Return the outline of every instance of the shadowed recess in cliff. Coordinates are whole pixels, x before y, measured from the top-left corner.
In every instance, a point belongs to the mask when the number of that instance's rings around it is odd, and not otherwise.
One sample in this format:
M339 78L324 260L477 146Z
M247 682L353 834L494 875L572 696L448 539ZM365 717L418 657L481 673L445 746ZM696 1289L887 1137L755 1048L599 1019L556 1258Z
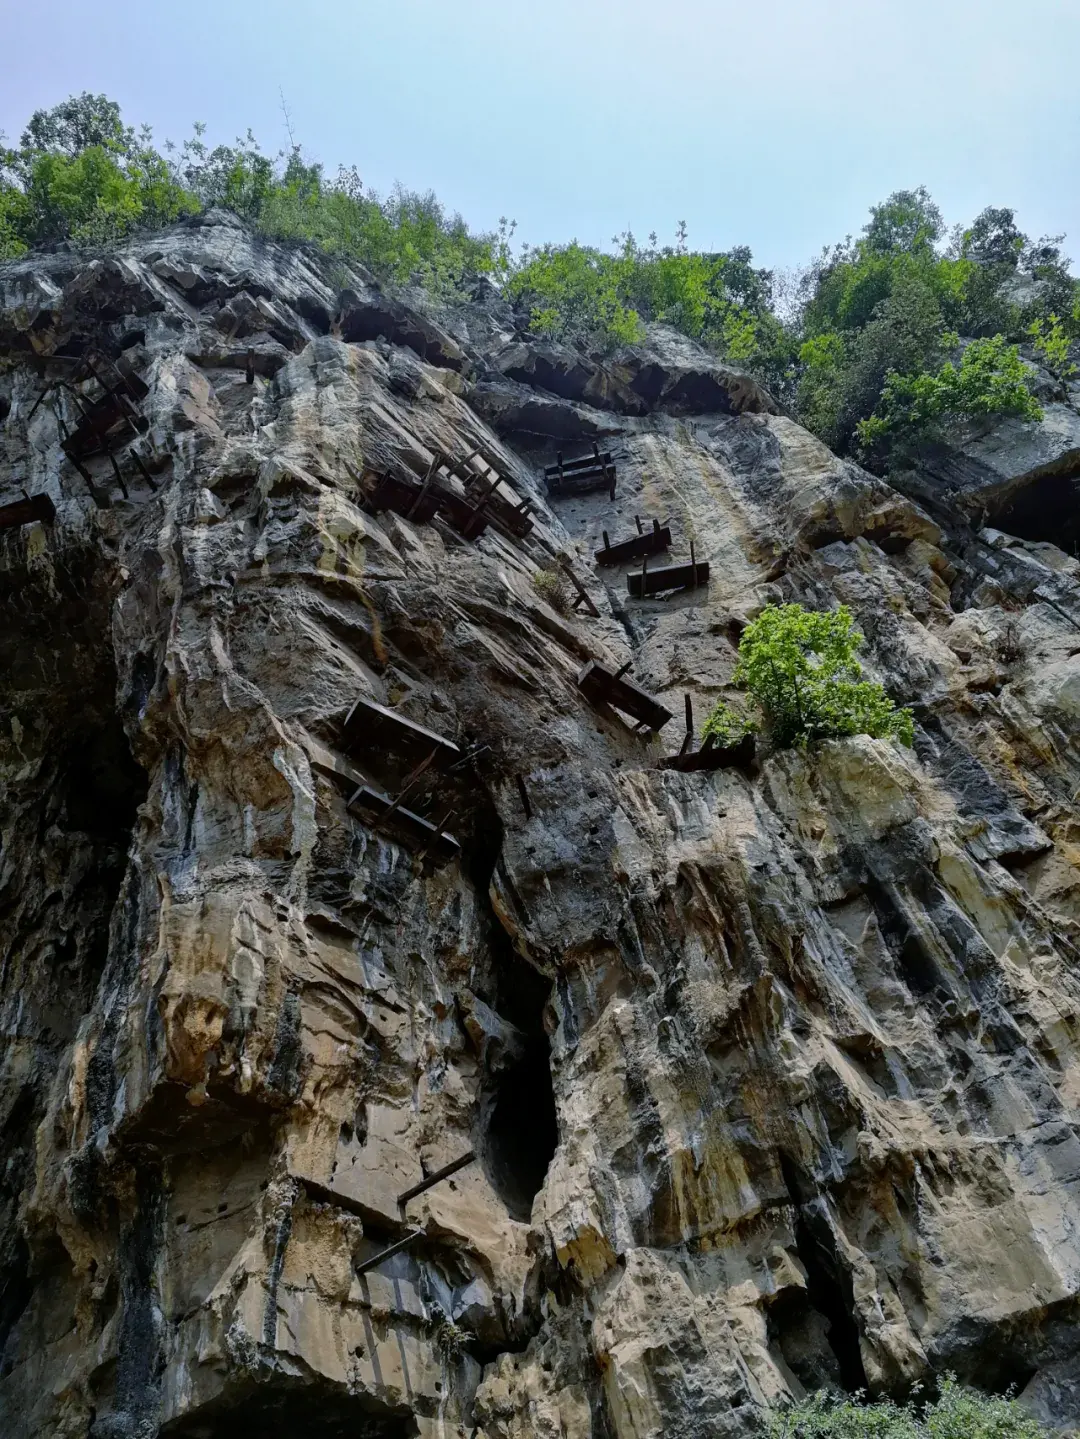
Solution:
M770 1335L801 1382L808 1388L839 1385L849 1392L867 1389L867 1380L861 1356L850 1275L843 1269L829 1222L811 1193L808 1184L788 1155L780 1153L780 1166L794 1209L795 1250L806 1274L806 1292L783 1291L769 1310ZM822 1339L829 1348L823 1352Z
M1009 501L988 513L987 522L994 528L1024 540L1050 543L1073 554L1080 543L1080 475L1073 473L1048 474L1034 480L1015 493Z
M478 819L473 842L466 851L466 866L486 915L488 968L486 1001L520 1033L522 1043L514 1055L501 1055L498 1064L487 1063L479 1104L477 1154L488 1179L513 1218L528 1223L536 1195L542 1187L559 1139L557 1115L550 1063L551 1046L543 1018L552 983L518 954L490 904L489 888L502 845L503 827L493 806Z
M280 1434L285 1439L412 1439L418 1432L416 1421L408 1414L393 1413L365 1398L351 1396L328 1386L320 1388L307 1384L293 1388L277 1381L271 1381L239 1397L226 1399L165 1425L160 1431L161 1439L263 1439Z

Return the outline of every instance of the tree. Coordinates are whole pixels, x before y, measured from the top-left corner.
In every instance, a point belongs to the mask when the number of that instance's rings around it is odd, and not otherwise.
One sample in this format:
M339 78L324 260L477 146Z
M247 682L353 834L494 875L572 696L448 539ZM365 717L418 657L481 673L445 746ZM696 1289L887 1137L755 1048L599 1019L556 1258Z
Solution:
M1044 416L1031 389L1031 375L1021 358L1017 346L1007 344L1002 335L972 341L964 347L958 366L949 360L936 372L888 373L877 410L857 427L862 456L869 461L909 461L929 442L942 439L947 424L1012 416L1033 423Z
M920 186L914 190L896 191L880 204L871 208L871 218L864 230L863 246L869 253L883 255L932 253L934 246L944 233L944 224L941 211L931 198L925 186Z
M846 606L827 612L808 611L796 603L769 607L743 631L733 683L744 685L758 705L773 741L780 747L802 746L824 738L865 733L875 737L893 737L910 746L914 737L911 711L897 708L878 683L863 680L856 652L863 640Z

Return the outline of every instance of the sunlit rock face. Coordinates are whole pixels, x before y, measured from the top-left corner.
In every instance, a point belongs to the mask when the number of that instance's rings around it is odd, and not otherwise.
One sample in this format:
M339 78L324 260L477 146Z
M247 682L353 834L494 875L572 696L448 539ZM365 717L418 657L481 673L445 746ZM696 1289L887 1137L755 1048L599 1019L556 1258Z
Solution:
M56 519L0 531L0 1123L0 1432L12 1439L243 1439L247 1436L691 1439L750 1432L763 1407L823 1385L898 1394L946 1369L990 1389L1016 1384L1052 1423L1076 1418L1080 1237L1076 1108L1080 1095L1079 564L1044 535L993 527L928 473L923 506L823 449L757 386L666 331L606 361L533 345L496 296L448 314L383 296L366 275L258 239L214 213L105 257L48 254L0 270L0 503L46 493ZM710 772L661 768L683 743L685 696L698 725L729 685L741 628L777 600L850 607L866 636L866 667L917 714L914 750L860 736ZM483 533L466 535L449 509L422 519L372 504L372 474L421 485L437 455L504 479ZM630 600L624 566L596 566L595 550L636 533L635 516L671 526L671 560L709 562L709 584L665 599ZM676 716L651 737L583 696L575 681L590 659L631 676ZM617 489L549 497L542 468L595 442L617 465ZM593 602L571 611L533 577L564 559ZM99 446L77 439L107 407L102 382L129 395ZM427 748L395 715L456 746L416 774ZM399 1196L471 1150L477 1158L401 1206ZM511 500L533 502L529 534L505 521Z

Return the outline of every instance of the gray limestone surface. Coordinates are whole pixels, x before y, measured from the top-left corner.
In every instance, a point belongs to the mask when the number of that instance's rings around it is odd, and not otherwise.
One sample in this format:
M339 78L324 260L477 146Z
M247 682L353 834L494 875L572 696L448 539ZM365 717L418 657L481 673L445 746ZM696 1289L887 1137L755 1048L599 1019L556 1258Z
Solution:
M7 1439L235 1439L278 1432L295 1438L690 1439L751 1433L763 1408L824 1385L898 1394L944 1370L994 1390L1017 1384L1036 1413L1062 1428L1080 1421L1080 563L1043 536L988 526L928 471L925 505L825 450L758 386L666 330L604 363L516 335L496 303L437 318L309 251L270 244L214 212L106 255L47 254L0 267L0 503L47 493L57 518L0 532L0 1427ZM680 746L685 695L698 722L730 689L739 632L776 600L850 607L866 637L866 668L917 715L913 750L861 736L710 773L660 767ZM470 539L447 508L424 520L372 505L372 474L420 488L437 455L503 477L502 499L532 502L530 534L495 521ZM671 525L673 559L709 561L709 586L646 602L628 599L625 567L596 567L593 551L635 531L635 518ZM587 661L622 668L678 717L653 736L585 700L575 680ZM542 468L598 440L617 462L617 490L548 498ZM1015 465L1034 484L1078 441L1051 415ZM416 731L348 716L361 698L457 745L417 776ZM403 796L409 810L457 840L453 854L356 795ZM97 445L78 446L123 375L143 387ZM568 563L599 614L568 610L535 576ZM477 1159L402 1205L399 1196L471 1150Z

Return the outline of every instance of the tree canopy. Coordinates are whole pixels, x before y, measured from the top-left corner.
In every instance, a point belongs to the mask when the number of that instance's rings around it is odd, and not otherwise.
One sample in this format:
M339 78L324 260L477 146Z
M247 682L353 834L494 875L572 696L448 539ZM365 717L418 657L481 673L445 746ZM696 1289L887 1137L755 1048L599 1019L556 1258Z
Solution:
M231 209L263 234L286 241L304 241L363 264L389 285L419 285L446 302L468 299L484 275L501 287L524 331L601 356L642 339L647 322L664 322L763 380L798 419L833 448L879 469L908 462L955 419L989 423L1003 416L1038 419L1024 355L1043 363L1062 385L1075 373L1070 350L1080 331L1077 285L1056 235L1033 240L1021 231L1011 208L988 207L967 227L950 228L925 187L898 191L872 207L861 234L827 247L800 275L794 296L778 313L776 275L754 264L751 250L693 251L681 222L670 245L624 233L607 249L572 242L513 247L514 225L504 220L497 231L477 234L435 197L398 187L384 197L367 190L354 166L329 176L297 147L270 156L249 133L232 145L207 146L202 124L183 145L156 147L150 129L127 126L116 102L87 92L32 115L16 147L0 147L0 261L60 243L105 246L217 204Z

